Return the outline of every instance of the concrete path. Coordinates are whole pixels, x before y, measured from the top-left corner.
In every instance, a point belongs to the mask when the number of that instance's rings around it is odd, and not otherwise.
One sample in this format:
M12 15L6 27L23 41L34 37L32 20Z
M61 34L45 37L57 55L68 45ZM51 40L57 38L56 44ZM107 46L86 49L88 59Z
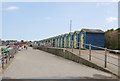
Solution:
M55 78L114 78L113 75L97 70L93 68L88 67L84 65L80 64L74 62L63 58L58 56L53 55L49 53L38 50L32 49L33 48L28 48L28 50L23 50L19 52L16 56L14 60L7 69L4 73L3 76L3 78L16 79L35 79L48 78L52 78L50 79Z

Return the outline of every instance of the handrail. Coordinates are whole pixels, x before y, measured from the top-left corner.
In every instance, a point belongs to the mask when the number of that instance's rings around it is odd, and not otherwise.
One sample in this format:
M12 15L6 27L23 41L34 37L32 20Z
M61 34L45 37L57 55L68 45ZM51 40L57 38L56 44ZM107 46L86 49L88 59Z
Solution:
M4 69L4 64L7 64L8 63L8 59L10 61L11 55L13 54L13 56L12 57L14 57L14 54L18 51L17 47L12 48L11 50L9 50L9 51L13 51L9 53L9 52L6 53L7 54L7 56L6 55L4 55L4 52L6 52L6 50L5 51L1 51L2 56L0 57L0 59L2 63L2 67ZM6 49L6 48L5 49ZM8 50L7 50L8 51ZM4 57L5 56L5 57Z
M104 57L105 55L104 59L105 63L105 69L107 67L107 63L109 63L110 65L110 63L114 65L119 66L115 64L107 61L107 59L108 57L116 60L120 60L120 59L109 55L108 54L107 52L109 51L113 51L113 50L102 47L93 45L92 44L88 44L79 42L76 42L76 45L79 45L76 47L80 49L78 50L81 51L80 48L81 50L80 45L82 44L86 46L88 46L88 48L84 48L84 49L90 51L88 52L89 58L89 60L92 60L91 57L98 58L96 59L102 60L100 58L92 55L91 53L94 53L92 52L103 55ZM103 53L97 52L92 50L91 47L94 47L100 49L105 51ZM70 48L72 45L72 51L73 53L74 45L74 41L70 41ZM49 44L49 47L52 47L52 44ZM58 48L62 45L55 47ZM67 47L68 46L64 47L67 48ZM116 50L115 52L117 53ZM67 43L66 45L68 45Z
M103 53L99 53L94 51L91 52L94 52L98 54L100 54L104 56L105 56L105 60L103 60L95 56L91 55L90 54L89 58L93 57L100 60L105 61L105 69L107 67L107 63L112 64L116 66L119 66L115 64L107 61L107 57L114 58L112 59L120 60L119 58L116 58L108 55L107 52L108 51L113 51L113 50L102 47L97 46L89 44L82 43L85 44L84 45L98 48L103 50L107 50ZM82 42L79 42L75 43L80 45L81 43ZM83 48L86 50L90 50L91 49ZM79 47L81 46L76 46ZM105 53L106 53L106 54L105 55Z
M111 57L111 58L120 60L119 58L113 57L109 55L106 56L110 57Z

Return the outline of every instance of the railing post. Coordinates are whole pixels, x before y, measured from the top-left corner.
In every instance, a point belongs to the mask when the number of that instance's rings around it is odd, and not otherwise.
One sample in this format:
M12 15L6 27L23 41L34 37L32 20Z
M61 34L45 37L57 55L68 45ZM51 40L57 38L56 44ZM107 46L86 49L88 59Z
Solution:
M106 69L107 65L107 48L105 48L105 62L104 66Z
M91 44L89 44L89 60L91 60Z

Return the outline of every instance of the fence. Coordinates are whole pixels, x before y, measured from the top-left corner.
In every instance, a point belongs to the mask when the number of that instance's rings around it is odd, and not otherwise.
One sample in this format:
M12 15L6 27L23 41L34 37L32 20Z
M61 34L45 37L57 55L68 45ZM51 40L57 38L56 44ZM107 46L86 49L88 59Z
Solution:
M80 49L74 49L73 46L73 42L70 44L72 44L71 47L73 48L68 48L66 45L66 48L61 48L57 46L58 47L52 47L52 45L50 44L45 47L58 48L62 49L72 52L80 57L84 57L86 59L99 65L99 63L101 67L108 69L113 72L115 72L118 76L118 72L120 69L120 65L118 63L120 60L119 56L117 55L119 54L115 55L110 54L110 51L114 51L113 50L102 47L97 46L89 44L85 44L84 42L83 46L84 44L86 48L87 45L87 48L81 49L80 46L81 43L79 42L75 44L78 44L79 43L78 47L76 47ZM90 48L97 48L100 50L94 50Z
M0 70L2 67L2 56L0 56Z
M66 49L53 47L40 46L39 48L36 48L42 50L51 54L52 54L63 57L64 58L74 61L78 63L83 64L87 66L92 67L96 69L100 70L114 74L114 73L113 73L110 71L105 69L100 66L97 65L97 64L90 62L90 61L83 58L71 52L69 52L71 51L67 49L66 51ZM116 75L117 74L115 74L115 75Z
M114 57L109 54L107 53L111 51L114 51L106 48L96 46L89 44L83 44L87 46L88 46L89 49L85 48L84 49L89 51L88 56L89 56L89 60L92 60L92 58L95 58L99 60L104 61L104 67L106 68L108 63L120 68L120 66L119 65L108 61L107 59L109 58L114 59L118 61L120 60L119 57ZM99 54L104 56L104 60L100 58L93 55L93 53ZM103 51L100 52L95 52L97 51L90 49L93 47L98 48L98 49ZM81 52L81 48L79 48L79 53L82 53ZM80 43L80 42L79 41L79 43ZM72 49L72 51L73 51L73 50ZM79 54L79 55L80 55L81 54Z
M8 49L8 51L5 47L4 50L5 48L4 52L1 48L1 55L0 59L2 68L4 69L5 64L9 63L7 62L10 61L11 58L14 58L14 54L17 53L18 50L16 46L15 45L12 49Z

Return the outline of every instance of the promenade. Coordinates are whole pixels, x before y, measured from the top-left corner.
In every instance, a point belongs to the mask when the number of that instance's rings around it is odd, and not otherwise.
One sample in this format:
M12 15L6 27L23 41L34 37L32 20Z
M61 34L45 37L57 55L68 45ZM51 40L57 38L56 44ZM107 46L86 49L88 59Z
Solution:
M84 79L90 78L99 79L104 78L102 79L111 78L116 78L113 75L99 70L97 70L93 68L77 63L63 58L46 52L40 50L34 49L33 49L29 47L28 50L23 49L22 51L18 52L15 58L9 66L5 71L3 74L3 79L56 79L62 79L79 78L81 79L86 78Z

